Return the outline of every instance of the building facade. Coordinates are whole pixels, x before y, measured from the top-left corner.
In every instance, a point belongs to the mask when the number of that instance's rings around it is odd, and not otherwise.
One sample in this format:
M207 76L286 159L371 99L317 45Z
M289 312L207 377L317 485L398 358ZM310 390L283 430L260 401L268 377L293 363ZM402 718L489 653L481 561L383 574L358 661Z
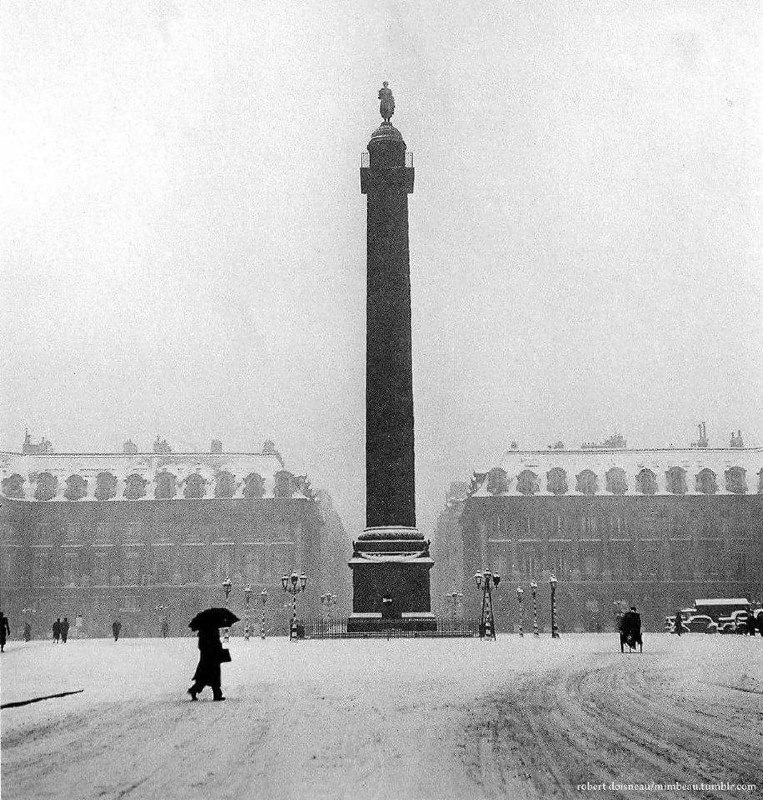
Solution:
M524 588L525 628L532 623L530 582L536 581L540 623L548 628L550 613L550 575L556 576L558 616L562 630L593 630L614 628L616 614L624 604L637 606L648 629L661 629L665 616L691 604L696 597L747 597L754 602L763 599L763 448L726 448L630 450L624 448L552 449L541 451L508 450L499 466L475 475L471 485L460 498L451 496L440 520L435 552L440 587L449 593L453 583L464 596L465 614L477 617L479 597L473 577L478 570L489 569L503 576L496 600L497 626L504 630L515 628L520 623L516 587ZM459 577L453 565L461 552ZM443 545L452 556L443 558ZM446 573L438 565L450 566Z
M290 597L282 591L281 576L296 571L308 575L307 589L298 599L300 616L318 616L322 590L321 543L323 524L318 503L305 477L291 474L270 441L260 453L225 453L217 446L209 453L172 453L166 442L155 443L153 453L138 453L129 441L123 454L57 454L52 452L0 453L0 603L15 627L30 620L35 637L46 635L54 618L67 616L79 635L107 635L115 618L121 620L125 635L158 635L165 618L173 634L187 634L188 619L203 606L227 604L243 619L248 614L259 632L262 590L267 590L265 610L270 632L287 631ZM231 579L230 598L226 601L222 584ZM248 604L243 589L252 588Z

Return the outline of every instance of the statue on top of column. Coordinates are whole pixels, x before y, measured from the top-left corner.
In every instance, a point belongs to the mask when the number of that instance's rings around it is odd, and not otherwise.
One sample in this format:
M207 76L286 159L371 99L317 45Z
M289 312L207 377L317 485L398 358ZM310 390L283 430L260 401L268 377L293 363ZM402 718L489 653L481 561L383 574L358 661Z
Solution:
M380 113L385 123L390 125L390 117L394 114L395 106L394 98L392 92L388 87L388 82L384 80L383 87L379 90L378 97L380 101Z

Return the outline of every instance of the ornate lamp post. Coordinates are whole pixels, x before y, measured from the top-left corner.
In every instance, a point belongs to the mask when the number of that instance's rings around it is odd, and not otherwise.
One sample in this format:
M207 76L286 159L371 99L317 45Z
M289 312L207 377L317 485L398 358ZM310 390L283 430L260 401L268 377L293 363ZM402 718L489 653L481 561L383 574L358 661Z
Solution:
M282 584L284 591L292 594L292 618L290 628L290 639L296 638L296 598L297 594L304 591L307 583L307 578L304 573L300 576L294 571L290 577L286 575L282 576Z
M524 636L523 628L524 626L524 615L523 596L524 592L521 586L517 586L517 597L519 612L519 633L520 637Z
M248 583L244 588L245 604L245 614L244 637L247 642L251 635L250 608L250 600L252 591L251 587Z
M330 626L331 622L331 616L332 614L331 609L333 604L336 604L337 600L337 596L330 593L325 594L320 597L322 607L326 606L325 607L326 611L326 621Z
M463 597L462 593L454 591L445 595L452 599L453 607L452 609L453 619L457 619L458 615L458 605L459 599Z
M262 605L261 624L261 629L260 634L263 641L266 637L265 620L265 611L268 594L267 589L264 587L260 595Z
M492 601L492 588L497 587L501 579L499 575L486 570L481 573L477 572L474 577L478 589L482 589L482 602L479 632L480 638L489 638L496 639L495 626Z
M232 583L229 577L226 577L222 584L225 595L226 602L227 602L232 588Z
M556 604L555 595L557 583L556 577L552 574L549 579L549 581L551 592L551 617L552 639L560 638L558 629L556 623Z
M532 595L533 609L533 635L538 638L539 635L538 621L537 610L537 583L533 580L530 585Z

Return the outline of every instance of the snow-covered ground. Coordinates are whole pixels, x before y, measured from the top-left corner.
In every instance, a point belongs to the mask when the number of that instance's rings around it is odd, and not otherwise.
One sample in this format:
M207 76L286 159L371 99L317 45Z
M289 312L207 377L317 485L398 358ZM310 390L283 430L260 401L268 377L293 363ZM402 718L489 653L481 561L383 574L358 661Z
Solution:
M621 655L614 635L580 634L555 640L503 635L498 641L421 639L305 641L231 639L232 663L223 665L224 703L212 703L208 688L196 704L185 694L198 657L194 639L78 640L65 645L11 640L0 658L2 704L82 688L82 693L2 710L2 800L121 798L161 800L273 798L431 799L611 796L638 797L754 797L751 791L580 791L580 783L763 783L759 775L763 752L763 638L647 635L644 655Z

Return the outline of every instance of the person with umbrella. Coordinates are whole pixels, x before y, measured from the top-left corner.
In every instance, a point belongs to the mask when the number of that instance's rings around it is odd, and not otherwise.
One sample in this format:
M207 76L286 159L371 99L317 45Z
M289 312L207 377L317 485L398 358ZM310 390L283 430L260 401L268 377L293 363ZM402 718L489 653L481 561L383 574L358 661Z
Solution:
M197 696L206 685L212 689L214 702L225 700L221 690L221 663L231 661L229 651L221 645L219 627L228 627L240 619L227 609L223 608L211 608L197 614L190 622L189 627L198 632L198 646L200 653L199 663L193 677L194 684L187 690L193 702L197 700Z

